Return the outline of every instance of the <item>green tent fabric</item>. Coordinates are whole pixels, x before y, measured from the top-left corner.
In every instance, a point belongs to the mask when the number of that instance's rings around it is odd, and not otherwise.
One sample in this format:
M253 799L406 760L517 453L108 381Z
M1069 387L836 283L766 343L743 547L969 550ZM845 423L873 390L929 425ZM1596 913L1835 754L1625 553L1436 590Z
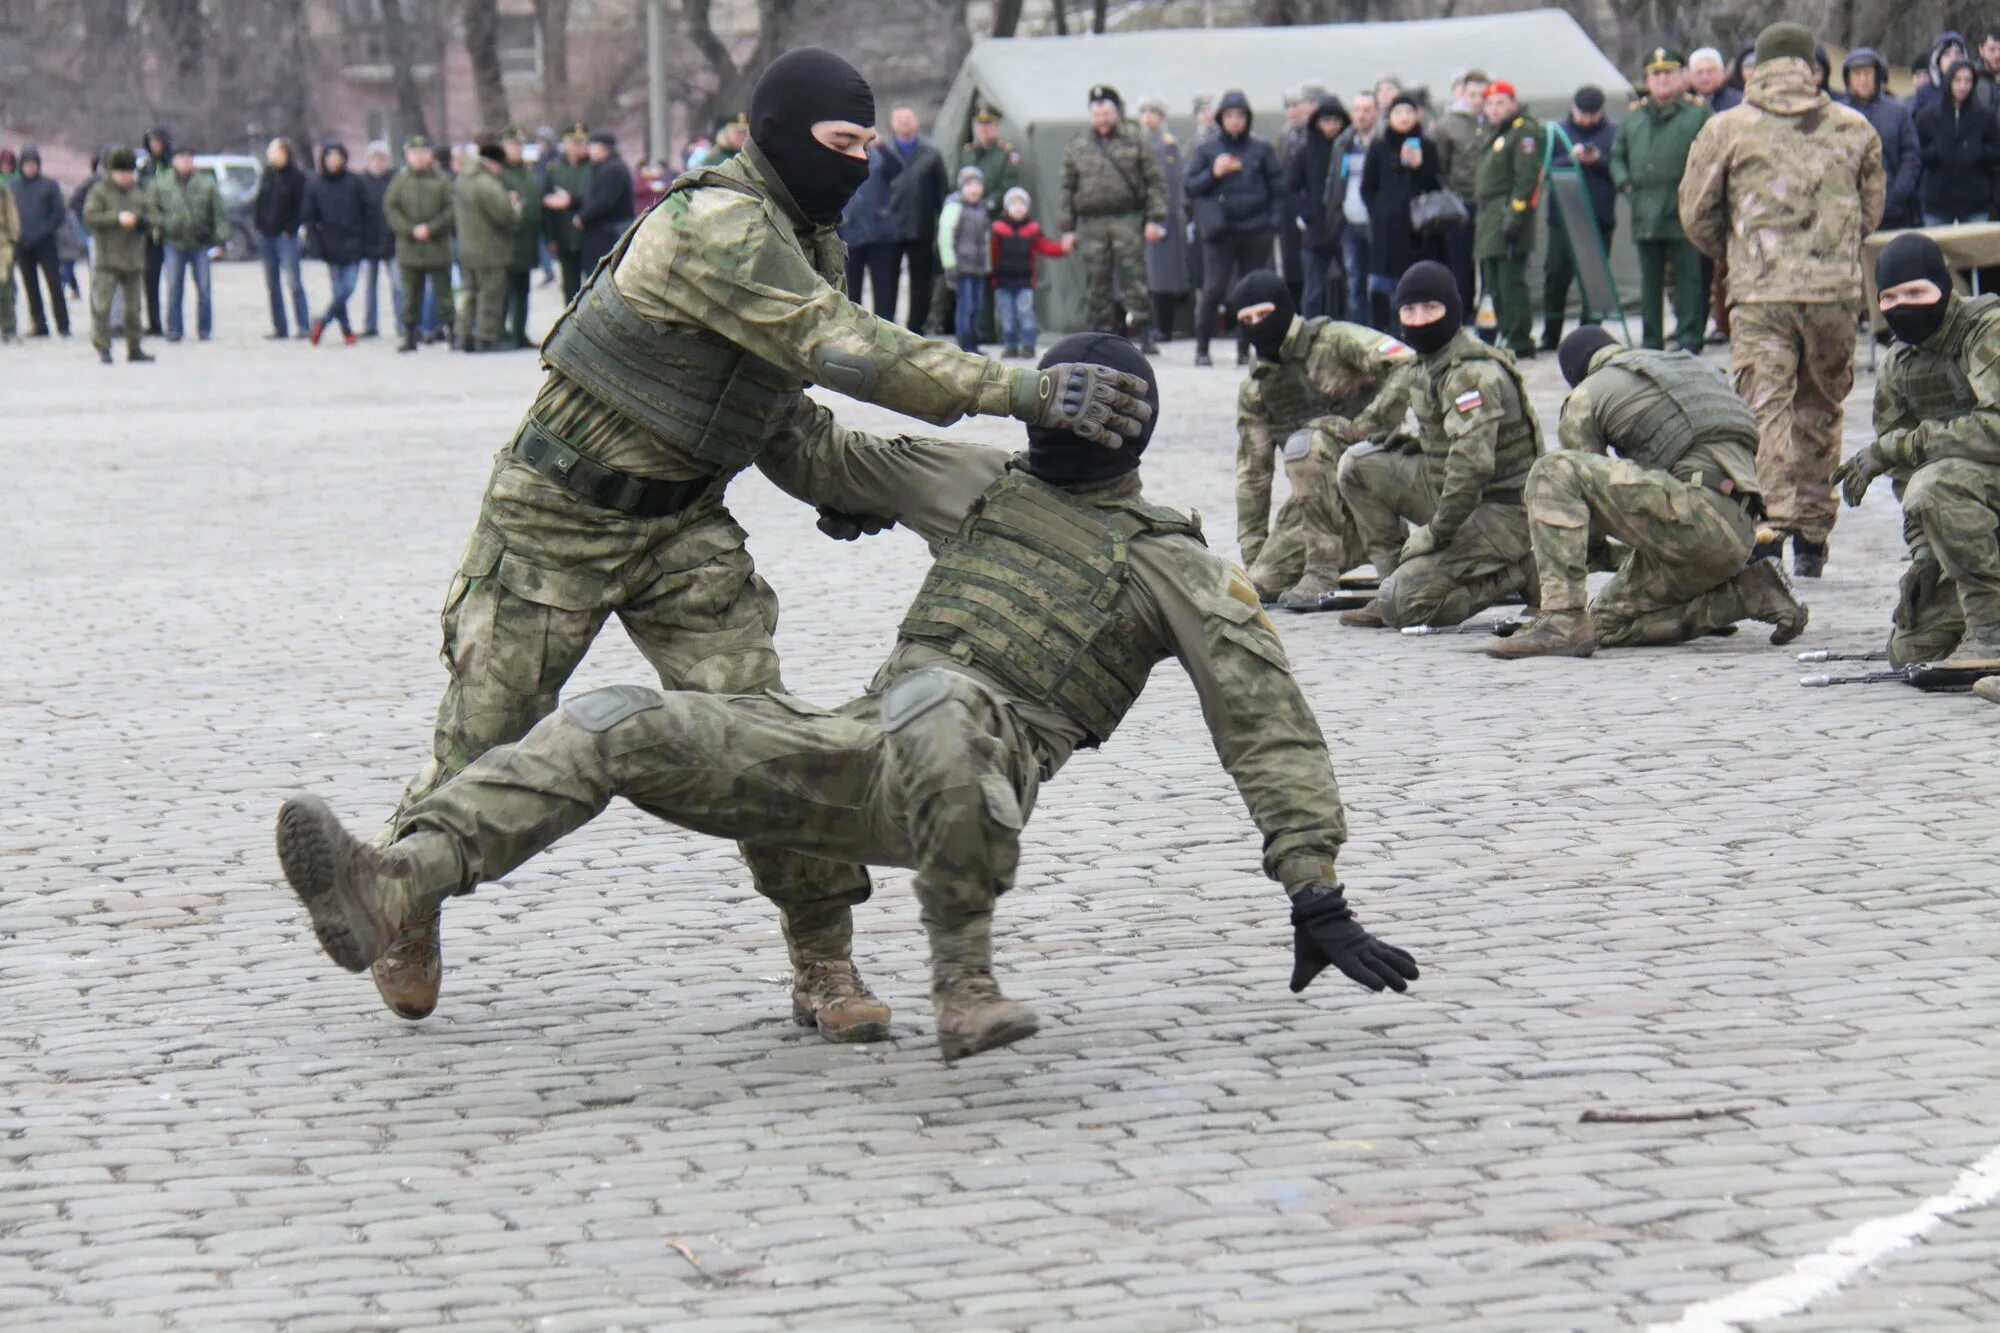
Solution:
M1193 96L1241 88L1255 109L1257 132L1271 138L1283 127L1283 90L1310 82L1322 83L1345 100L1387 73L1409 86L1427 86L1441 112L1454 72L1472 66L1513 83L1531 112L1545 119L1563 116L1575 89L1589 83L1603 88L1615 120L1631 96L1630 83L1566 12L1552 9L1468 18L1272 28L1176 29L1086 37L989 39L974 45L939 111L934 138L949 153L970 140L971 117L978 103L990 103L1002 116L1002 133L1022 152L1037 219L1053 231L1065 145L1088 125L1087 92L1102 82L1117 88L1134 118L1140 101L1157 95L1169 109L1169 130L1187 146L1192 133ZM1039 312L1044 328L1065 331L1081 327L1083 304L1078 262L1072 258L1043 262ZM1612 265L1628 301L1635 290L1637 266L1621 227ZM1530 288L1539 303L1539 274Z

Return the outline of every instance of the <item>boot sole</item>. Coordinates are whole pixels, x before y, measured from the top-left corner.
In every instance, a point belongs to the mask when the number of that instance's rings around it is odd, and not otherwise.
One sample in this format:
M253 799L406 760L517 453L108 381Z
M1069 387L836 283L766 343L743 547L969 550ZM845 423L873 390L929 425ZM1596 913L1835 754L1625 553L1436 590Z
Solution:
M1039 1028L1039 1020L1032 1016L997 1025L977 1039L942 1033L937 1034L943 1059L948 1064L971 1055L1015 1043L1035 1034Z
M1803 634L1809 623L1809 608L1800 602L1798 620L1790 626L1780 625L1774 629L1770 636L1770 643L1774 645L1784 645L1793 642Z
M277 831L277 850L286 878L310 915L317 938L326 954L346 971L366 971L388 946L377 928L368 922L341 870L340 827L329 807L317 797L303 796L287 800L281 808Z
M793 1020L797 1026L817 1029L824 1040L837 1044L860 1044L889 1040L891 1024L887 1021L858 1023L844 1028L829 1028L821 1026L815 1013L794 1001Z

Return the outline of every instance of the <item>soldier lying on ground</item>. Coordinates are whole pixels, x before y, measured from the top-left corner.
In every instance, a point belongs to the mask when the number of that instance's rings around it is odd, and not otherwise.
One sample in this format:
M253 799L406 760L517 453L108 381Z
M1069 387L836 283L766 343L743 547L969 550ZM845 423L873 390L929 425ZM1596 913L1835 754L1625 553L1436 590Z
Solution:
M1403 990L1419 973L1409 955L1376 939L1353 920L1335 874L1345 817L1323 738L1256 595L1233 565L1206 550L1194 521L1143 499L1137 468L1151 429L1112 449L1060 428L1032 427L1025 457L942 441L878 442L797 462L829 471L810 483L848 510L868 508L917 530L939 554L900 628L898 643L864 696L827 712L777 691L724 695L617 685L572 697L517 744L498 746L402 812L386 849L355 840L316 797L288 800L278 818L278 854L330 957L351 971L367 967L412 923L431 918L447 898L505 874L601 813L615 795L682 827L840 862L911 867L931 948L937 1034L947 1060L1018 1040L1037 1029L1032 1011L1003 997L992 974L991 922L997 898L1014 885L1021 830L1044 782L1077 750L1110 738L1159 661L1177 658L1191 676L1218 753L1263 835L1263 869L1291 895L1297 992L1330 963L1367 988ZM1157 409L1150 367L1126 339L1083 333L1058 342L1043 363L1092 362L1144 379Z
M1807 609L1795 599L1774 557L1748 562L1762 508L1755 461L1756 420L1720 373L1687 352L1622 349L1600 326L1588 325L1569 333L1558 350L1562 372L1573 390L1562 406L1558 449L1537 459L1527 477L1525 501L1540 587L1539 613L1529 628L1484 649L1494 657L1590 656L1596 648L1680 643L1750 618L1772 624L1774 645L1797 639L1807 623ZM1630 549L1619 570L1586 609L1584 593L1591 539L1616 539Z
M1881 310L1897 342L1878 375L1874 412L1876 440L1843 462L1833 475L1849 506L1857 506L1875 477L1890 475L1905 512L1904 532L1910 555L1889 644L1891 663L2000 657L2000 437L2000 298L1988 295L1968 300L1956 294L1942 251L1927 235L1907 234L1892 241L1878 257L1876 276Z
M1337 486L1337 467L1350 444L1379 439L1399 449L1415 442L1397 435L1415 375L1416 352L1399 340L1367 327L1326 318L1300 319L1284 280L1267 269L1244 276L1229 293L1227 307L1247 331L1258 360L1238 392L1237 508L1239 541L1250 578L1262 599L1288 610L1319 610L1323 600L1338 595L1340 575L1366 561L1359 534ZM1275 454L1283 452L1291 495L1268 530Z

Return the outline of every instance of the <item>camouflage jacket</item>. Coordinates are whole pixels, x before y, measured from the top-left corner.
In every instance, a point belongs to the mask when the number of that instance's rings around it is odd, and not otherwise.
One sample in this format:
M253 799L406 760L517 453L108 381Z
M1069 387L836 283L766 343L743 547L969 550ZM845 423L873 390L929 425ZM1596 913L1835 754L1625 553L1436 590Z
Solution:
M1455 107L1437 121L1431 135L1440 152L1441 171L1444 184L1469 203L1474 200L1482 151L1487 149L1492 132L1481 116L1469 109Z
M1657 421L1657 411L1674 409L1660 401L1663 388L1612 362L1630 351L1614 346L1601 349L1590 359L1588 376L1565 398L1560 413L1557 441L1559 448L1603 455L1615 451L1621 456L1645 462L1644 442L1621 437L1614 422ZM1701 474L1720 475L1731 482L1731 494L1762 495L1753 446L1734 440L1711 437L1695 443L1664 471L1684 482L1695 481ZM1705 367L1702 374L1714 374L1719 388L1726 388L1720 373ZM1643 352L1638 355L1660 356L1668 354Z
M1877 381L1873 422L1878 438L1874 449L1902 478L1924 464L1944 458L1960 458L2000 467L2000 307L1974 313L1963 298L1954 293L1948 297L1951 308L1944 326L1932 338L1915 347L1899 341L1883 363ZM1911 400L1911 375L1927 368L1922 364L1955 342L1959 344L1954 377L1962 380L1968 405L1962 412L1944 416L1919 412Z
M1510 357L1498 349L1487 349L1469 329L1462 329L1441 351L1419 359L1422 373L1413 379L1409 405L1418 420L1421 447L1438 503L1429 527L1440 540L1448 543L1490 488L1518 491L1541 448L1540 427Z
M0 274L6 274L7 278L0 278L0 282L10 281L12 268L21 232L20 215L11 190L0 183ZM11 294L1 299L12 299Z
M1821 93L1808 63L1787 57L1754 69L1742 105L1712 117L1696 136L1678 194L1680 218L1689 239L1702 253L1728 262L1731 303L1853 303L1862 289L1861 242L1883 216L1886 186L1880 139L1864 116Z
M1276 454L1291 433L1322 420L1342 444L1385 437L1401 423L1414 378L1415 352L1404 343L1364 326L1322 318L1309 321L1295 317L1276 362L1259 361L1239 389L1237 416L1239 439L1236 463L1238 542L1249 555L1267 538ZM1387 387L1395 371L1406 366L1413 369L1396 385Z
M127 190L116 185L108 174L91 187L85 201L82 219L93 236L93 271L108 273L143 272L150 215L146 187L136 183ZM117 217L122 212L133 212L140 218L137 227L124 228Z
M1075 231L1078 217L1142 212L1146 221L1165 222L1167 191L1156 153L1134 127L1122 123L1111 135L1102 137L1087 129L1070 140L1062 165L1058 231Z
M459 260L466 270L506 269L513 258L515 229L519 223L519 213L499 175L487 168L483 159L462 171L454 189L454 212L459 241Z
M195 170L184 181L172 167L154 175L146 193L160 241L184 250L201 249L224 244L229 238L228 218L215 178L208 172Z
M449 268L452 261L450 237L455 221L451 181L435 166L425 171L399 170L384 194L384 214L395 237L396 263L403 267L428 270ZM418 240L413 233L419 224L428 227L428 239Z
M835 390L941 426L971 414L1006 415L1010 410L1014 372L993 361L917 335L848 301L844 293L844 249L832 227L817 228L803 219L781 187L768 178L754 144L716 170L752 187L753 195L726 188L676 189L641 218L610 278L633 311L654 322L710 330L796 378L800 384L828 382ZM675 480L714 474L716 469L606 406L560 373L551 370L531 411L580 452L604 464L644 477Z
M1178 659L1194 685L1213 743L1263 836L1263 869L1292 893L1314 882L1334 883L1336 857L1346 834L1343 806L1322 733L1290 669L1282 643L1249 583L1233 565L1187 535L1148 535L1132 541L1128 554L1130 574L1112 610L1158 659ZM931 439L876 441L857 437L838 450L799 450L758 464L781 487L842 509L863 510L894 518L923 537L935 552L957 534L970 508L1008 469L1009 455L996 449ZM1045 779L1060 768L1085 738L1072 719L1012 694L964 663L923 644L900 642L873 682L876 690L908 671L933 666L972 676L1005 695L1036 736ZM1129 501L1140 491L1136 473L1079 496Z

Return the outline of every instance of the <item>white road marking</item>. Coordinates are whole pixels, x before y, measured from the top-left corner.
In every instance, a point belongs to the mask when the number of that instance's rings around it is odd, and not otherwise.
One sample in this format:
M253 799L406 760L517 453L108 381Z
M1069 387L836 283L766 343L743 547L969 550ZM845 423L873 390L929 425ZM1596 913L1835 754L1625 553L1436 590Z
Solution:
M1730 1333L1744 1325L1777 1319L1800 1312L1819 1299L1833 1293L1880 1259L1915 1242L1945 1217L1983 1206L2000 1196L2000 1147L1996 1147L1959 1176L1948 1193L1927 1199L1920 1206L1897 1216L1868 1220L1820 1252L1801 1258L1788 1272L1727 1295L1689 1307L1675 1323L1650 1325L1646 1333Z

